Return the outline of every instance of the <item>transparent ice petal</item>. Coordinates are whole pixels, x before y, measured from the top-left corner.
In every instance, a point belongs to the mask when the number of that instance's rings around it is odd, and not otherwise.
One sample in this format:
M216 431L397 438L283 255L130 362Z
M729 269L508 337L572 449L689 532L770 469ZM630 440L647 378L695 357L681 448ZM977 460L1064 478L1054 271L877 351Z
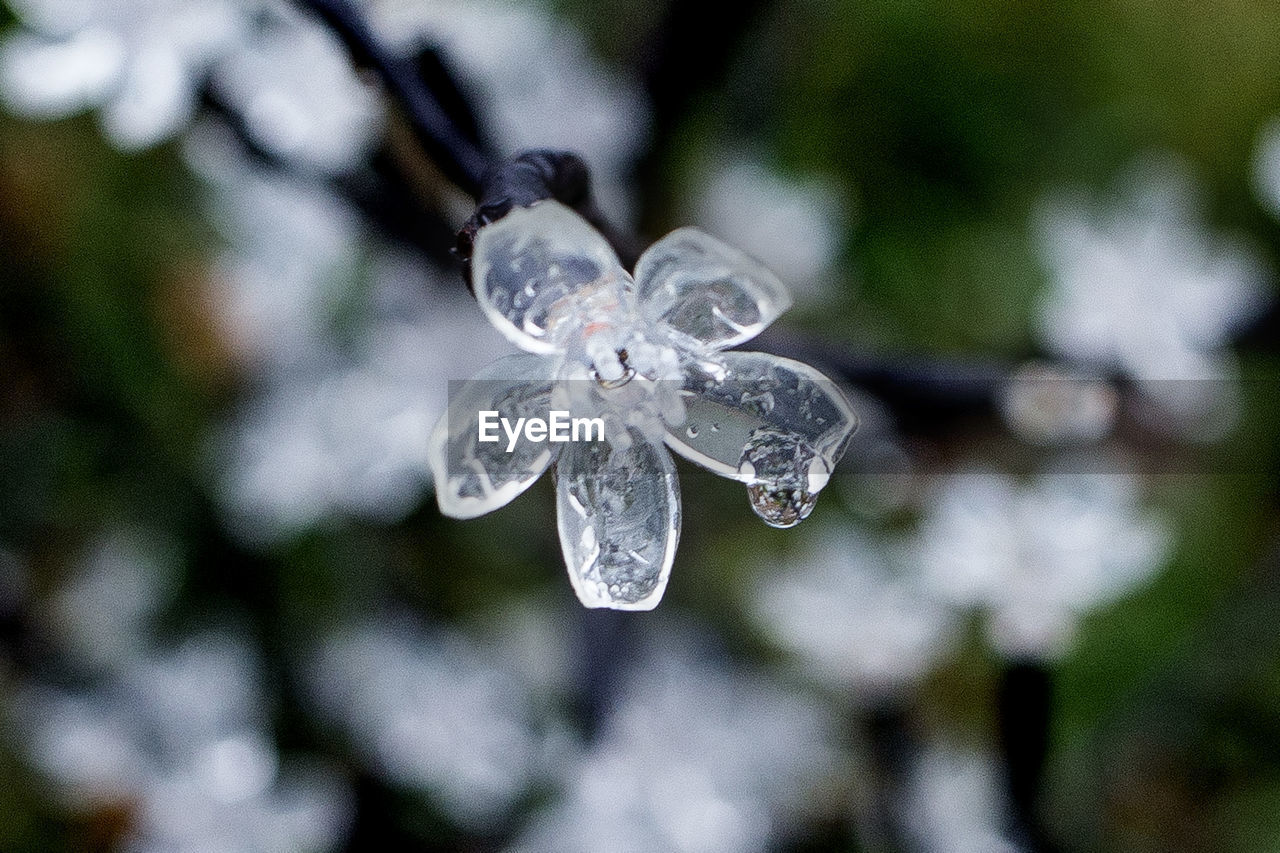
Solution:
M443 514L457 518L472 518L504 506L530 486L552 462L557 444L519 440L511 452L507 452L508 438L501 426L496 429L497 442L479 442L479 412L495 411L514 426L520 417L547 417L553 388L546 359L521 353L495 361L458 388L451 388L448 410L435 427L429 440L428 457L433 472L438 503Z
M763 353L725 352L687 364L682 393L687 414L683 427L667 432L666 443L676 452L711 471L747 483L753 509L771 526L792 526L807 516L857 427L857 419L839 387L809 365Z
M581 602L587 607L626 610L651 610L660 600L666 587L679 536L681 519L677 477L673 462L665 448L631 429L629 442L583 442L567 444L557 466L557 497L558 525L562 548L572 584Z
M709 349L723 349L737 345L756 336L791 305L791 297L785 285L760 262L695 228L680 228L652 245L639 260L635 274L636 289L644 316L652 322L661 323L694 339Z
M563 349L569 336L595 322L607 322L620 311L630 313L632 299L626 287L628 277L610 246L596 230L574 211L549 199L528 208L515 208L501 219L478 230L472 260L472 278L477 300L488 318L509 340L528 352L549 353Z

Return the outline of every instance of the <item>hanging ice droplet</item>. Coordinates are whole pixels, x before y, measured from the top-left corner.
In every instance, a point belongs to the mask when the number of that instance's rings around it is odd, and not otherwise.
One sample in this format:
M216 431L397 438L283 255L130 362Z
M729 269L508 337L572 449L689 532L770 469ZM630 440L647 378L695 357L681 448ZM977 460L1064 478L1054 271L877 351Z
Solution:
M809 516L816 504L817 494L829 477L829 470L813 448L795 436L775 429L761 428L753 433L744 450L739 466L739 477L747 481L749 499L754 512L770 526L781 528L793 527Z

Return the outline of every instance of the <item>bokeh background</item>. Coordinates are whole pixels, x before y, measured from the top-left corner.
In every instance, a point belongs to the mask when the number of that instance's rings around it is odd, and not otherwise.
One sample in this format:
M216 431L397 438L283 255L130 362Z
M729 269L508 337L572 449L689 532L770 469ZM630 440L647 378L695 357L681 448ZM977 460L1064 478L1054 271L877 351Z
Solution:
M864 427L813 516L794 531L770 530L752 515L741 487L680 463L686 523L666 600L650 615L584 611L574 599L559 553L548 482L484 519L457 523L438 515L425 458L426 435L444 407L447 380L467 377L507 347L480 316L446 250L471 204L416 146L400 112L322 24L286 0L6 0L0 23L0 849L172 851L745 851L1280 850L1280 590L1276 547L1277 401L1274 278L1280 256L1280 5L1262 0L1060 2L557 2L367 0L358 7L387 48L472 107L477 135L505 156L534 145L581 151L611 221L647 239L695 223L767 261L797 294L774 339L809 352L847 382Z

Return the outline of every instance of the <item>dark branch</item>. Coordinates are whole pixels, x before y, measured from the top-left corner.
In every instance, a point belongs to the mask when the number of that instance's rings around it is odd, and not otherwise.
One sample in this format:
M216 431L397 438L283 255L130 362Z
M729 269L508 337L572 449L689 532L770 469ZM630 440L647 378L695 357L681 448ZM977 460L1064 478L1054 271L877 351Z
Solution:
M458 125L442 103L458 93L456 88L439 96L428 86L412 58L392 55L371 31L358 8L349 0L297 0L301 5L318 15L343 42L357 65L375 71L389 92L403 107L415 135L429 157L439 167L446 177L471 196L478 197L482 179L491 159L479 146L474 135Z
M484 226L498 220L516 207L528 207L542 200L553 199L573 209L581 215L609 241L626 267L631 268L639 254L636 242L611 227L600 211L591 192L589 168L579 155L569 151L531 150L503 163L485 174L478 197L477 208L458 233L455 253L464 265L464 276L470 288L470 261L476 233Z

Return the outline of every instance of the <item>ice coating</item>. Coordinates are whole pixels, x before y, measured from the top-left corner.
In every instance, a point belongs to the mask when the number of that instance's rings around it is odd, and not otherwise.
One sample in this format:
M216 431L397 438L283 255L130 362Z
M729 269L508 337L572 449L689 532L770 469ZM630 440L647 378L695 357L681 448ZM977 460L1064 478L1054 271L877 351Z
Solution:
M472 279L478 303L493 324L511 341L528 352L551 353L563 349L568 338L599 318L628 310L631 295L625 290L628 277L607 242L583 218L561 204L549 200L527 208L515 208L503 218L480 229L476 237L472 261Z
M580 215L549 199L482 227L476 238L471 277L482 309L505 336L530 353L487 379L511 380L483 394L470 390L454 403L460 419L433 435L432 454L443 512L469 518L504 505L531 484L554 459L548 444L524 443L511 455L497 442L478 449L474 408L495 409L508 420L542 415L548 408L565 411L573 421L603 423L603 440L570 441L560 446L556 473L558 530L571 581L583 605L628 610L652 610L665 590L680 529L679 497L670 448L713 472L745 483L753 510L769 525L789 528L808 516L858 423L842 392L819 372L801 363L762 353L723 351L756 335L791 304L782 282L755 260L696 229L681 229L659 241L640 258L634 283L603 238Z
M473 518L505 505L530 486L551 463L557 444L520 442L508 453L504 442L482 443L477 440L479 412L483 410L495 411L513 423L521 417L538 416L545 417L551 402L552 382L547 373L547 361L534 355L518 354L493 362L452 394L447 413L437 424L429 440L428 455L436 480L437 501L443 513L456 518Z
M649 610L656 606L665 589L679 536L681 520L677 478L672 460L663 447L631 429L629 445L623 450L606 443L567 444L557 467L557 515L561 544L573 588L586 607L628 610Z
M650 246L637 264L635 281L642 312L650 322L664 325L691 338L707 349L723 349L740 344L756 336L791 305L790 295L780 280L759 262L696 228L680 228Z
M688 416L683 430L669 432L666 441L673 450L716 473L750 484L777 485L796 478L789 469L786 476L753 462L751 449L765 437L772 447L784 439L795 444L795 452L804 457L804 486L814 494L822 488L857 427L857 418L839 388L819 372L802 363L763 353L723 352L691 363L686 369L682 393Z

